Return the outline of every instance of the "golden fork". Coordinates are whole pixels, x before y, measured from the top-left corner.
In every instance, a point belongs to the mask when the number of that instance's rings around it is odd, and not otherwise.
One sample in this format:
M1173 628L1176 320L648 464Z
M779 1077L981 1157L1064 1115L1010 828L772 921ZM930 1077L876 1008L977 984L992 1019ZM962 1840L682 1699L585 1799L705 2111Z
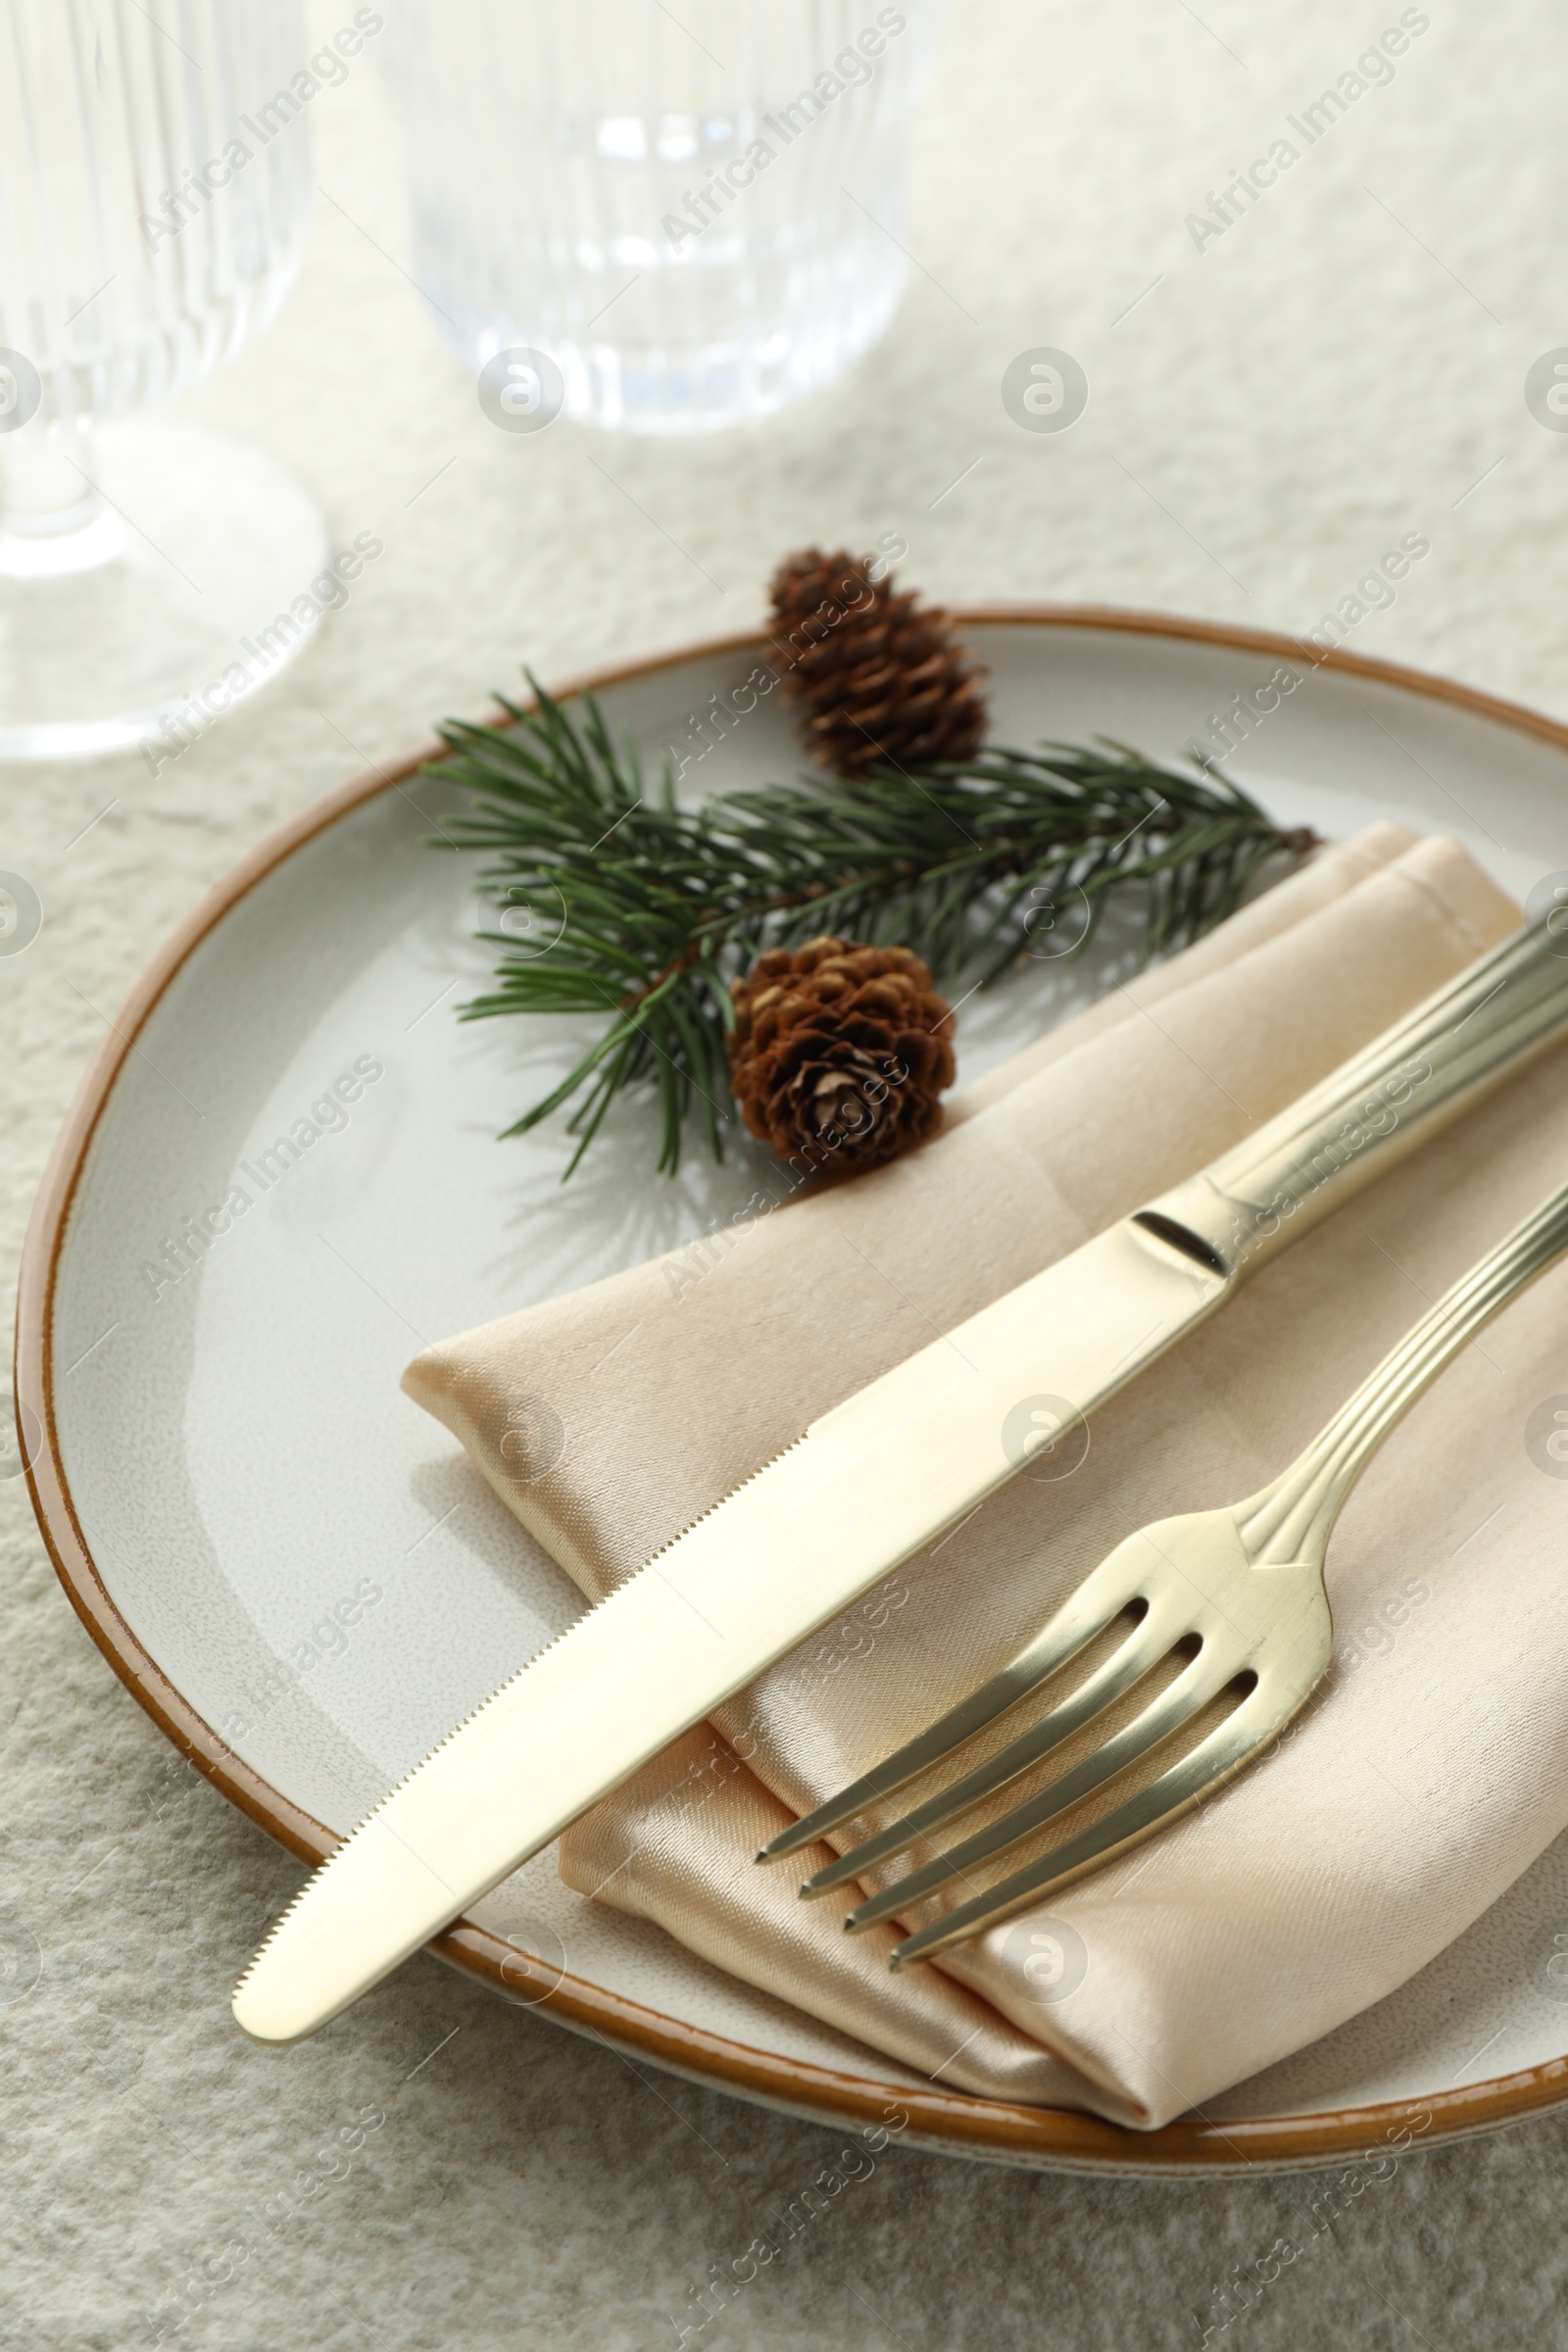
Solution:
M1064 1699L1002 1750L806 1881L802 1895L819 1896L910 1847L1048 1755L1178 1651L1189 1653L1179 1672L1133 1719L1023 1803L857 1906L844 1923L853 1932L907 1910L954 1878L965 1876L1140 1761L1222 1696L1235 1699L1230 1713L1179 1759L1092 1825L905 1938L890 1955L894 1968L943 1949L1128 1849L1181 1814L1245 1766L1305 1702L1329 1666L1333 1633L1323 1571L1329 1536L1350 1489L1396 1423L1475 1333L1568 1249L1568 1185L1564 1185L1424 1314L1292 1465L1241 1504L1155 1521L1117 1545L1009 1664L917 1737L769 1842L758 1859L769 1860L806 1846L924 1772L1057 1673L1129 1610L1140 1611L1133 1632Z

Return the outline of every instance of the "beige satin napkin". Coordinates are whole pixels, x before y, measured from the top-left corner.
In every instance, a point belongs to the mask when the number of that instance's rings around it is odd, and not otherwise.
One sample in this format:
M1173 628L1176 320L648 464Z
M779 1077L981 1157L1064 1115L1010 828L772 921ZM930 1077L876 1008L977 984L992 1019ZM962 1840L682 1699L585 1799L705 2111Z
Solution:
M1550 1274L1469 1350L1397 1431L1349 1501L1330 1552L1337 1656L1328 1684L1270 1758L1134 1854L932 1964L890 1975L891 1927L845 1936L842 1897L802 1904L794 1888L828 1849L760 1869L757 1846L991 1673L1117 1540L1152 1517L1239 1498L1284 1465L1435 1296L1558 1182L1568 1164L1568 1064L1555 1053L1256 1274L1235 1300L1096 1416L1088 1455L1069 1477L1014 1483L596 1808L562 1843L561 1870L570 1886L656 1921L700 1954L946 2083L1004 2099L1078 2106L1152 2128L1315 2038L1400 1984L1466 1928L1568 1823L1568 1622L1558 1562L1568 1493L1530 1417L1568 1388L1568 1273ZM906 1159L771 1213L755 1208L722 1237L471 1331L418 1357L404 1387L457 1435L500 1494L593 1599L607 1592L817 1416L906 1354L1225 1149L1517 924L1518 912L1456 845L1381 826L1304 868L1191 950L1103 1000L958 1097L942 1137ZM542 1476L526 1442L541 1397L561 1419L564 1451Z

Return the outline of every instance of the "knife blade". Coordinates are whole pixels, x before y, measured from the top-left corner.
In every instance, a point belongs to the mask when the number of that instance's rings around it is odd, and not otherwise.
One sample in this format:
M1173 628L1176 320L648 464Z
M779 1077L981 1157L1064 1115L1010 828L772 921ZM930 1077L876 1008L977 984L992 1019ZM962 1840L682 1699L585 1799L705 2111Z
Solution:
M1512 936L1209 1168L1124 1219L928 1345L823 1416L494 1692L383 1799L311 1878L243 1977L232 2001L237 2023L260 2041L297 2041L330 2020L648 1760L915 1551L966 1516L1074 1415L1086 1416L1222 1304L1250 1270L1568 1029L1568 941L1552 934L1550 910L1540 924Z

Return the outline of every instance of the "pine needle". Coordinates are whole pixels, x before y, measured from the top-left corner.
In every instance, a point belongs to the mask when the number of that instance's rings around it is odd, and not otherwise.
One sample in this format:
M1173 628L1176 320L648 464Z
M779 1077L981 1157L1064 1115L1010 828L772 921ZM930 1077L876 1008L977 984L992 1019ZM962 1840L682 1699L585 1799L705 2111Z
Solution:
M1190 775L1115 743L985 749L970 761L877 773L864 782L803 781L715 796L694 811L677 808L669 763L650 783L630 743L616 745L592 696L574 717L530 678L538 703L504 730L457 723L444 726L442 773L471 790L475 802L432 846L484 853L481 885L498 906L498 926L478 935L501 950L491 989L460 1008L463 1020L552 1012L602 1017L602 1032L563 1079L505 1132L522 1134L569 1105L575 1170L615 1099L633 1089L660 1102L660 1171L673 1173L694 1112L715 1158L735 1113L727 1076L728 982L761 952L829 931L868 944L900 943L924 957L938 980L986 987L1061 929L1063 957L1083 953L1113 894L1142 895L1145 956L1161 955L1193 941L1234 909L1265 860L1303 854L1315 837L1280 830L1239 786L1217 769Z

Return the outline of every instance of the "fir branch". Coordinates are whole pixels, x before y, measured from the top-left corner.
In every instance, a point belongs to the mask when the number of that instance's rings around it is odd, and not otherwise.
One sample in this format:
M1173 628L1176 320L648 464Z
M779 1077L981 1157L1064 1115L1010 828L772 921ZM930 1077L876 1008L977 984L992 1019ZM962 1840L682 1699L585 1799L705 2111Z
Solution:
M1145 953L1160 954L1192 941L1234 908L1264 860L1312 847L1312 835L1281 832L1242 789L1216 769L1191 776L1116 744L984 750L973 759L905 773L886 767L864 781L777 785L716 796L693 811L677 807L670 765L649 780L631 744L616 745L591 696L575 719L531 679L538 707L525 712L507 703L509 729L448 724L443 771L476 796L472 811L450 820L440 845L487 854L480 884L498 902L500 927L479 934L501 951L493 988L460 1008L462 1019L553 1012L603 1016L600 1036L555 1088L506 1131L517 1135L569 1105L574 1170L614 1100L629 1088L653 1087L661 1106L660 1171L677 1167L685 1120L695 1111L716 1157L733 1111L728 1076L729 980L763 950L830 931L869 944L906 944L944 978L993 983L1059 914L1082 952L1113 892L1143 893ZM532 945L518 949L517 909Z

